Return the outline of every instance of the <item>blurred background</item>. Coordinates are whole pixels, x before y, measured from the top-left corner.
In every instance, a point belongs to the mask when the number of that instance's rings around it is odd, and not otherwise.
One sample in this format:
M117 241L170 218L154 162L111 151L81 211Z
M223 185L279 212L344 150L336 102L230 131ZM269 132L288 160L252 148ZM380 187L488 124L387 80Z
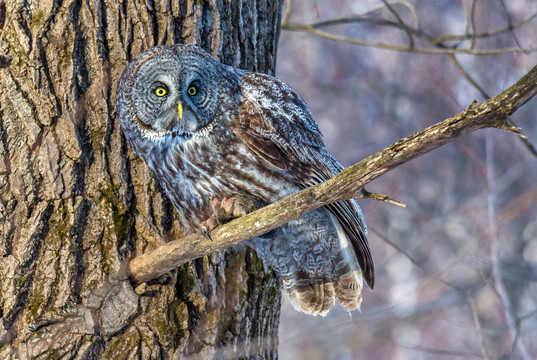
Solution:
M367 190L386 194L409 205L406 209L384 203L360 200L369 229L369 239L377 270L375 291L365 289L361 312L348 313L337 307L325 318L311 317L293 310L285 294L281 318L279 351L281 359L447 359L455 358L537 359L537 158L511 133L489 128L466 136L391 171L367 186ZM537 64L537 19L537 0L468 0L448 1L414 0L395 2L339 0L294 0L281 34L277 64L277 76L292 86L308 103L324 134L328 149L343 165L349 166L408 135L463 111L475 99L480 102L503 91ZM344 37L406 48L411 34L414 48L442 52L438 54L397 51L330 40L305 31L292 31L294 25L319 24L317 29ZM513 115L512 119L533 143L537 143L537 100L533 99ZM435 39L447 35L463 35L459 38L442 42L443 48L435 45ZM455 55L445 54L445 48L458 49ZM327 24L323 21L344 18L348 20ZM486 55L474 55L467 52L490 53ZM402 29L402 24L417 31ZM518 49L505 52L496 49Z

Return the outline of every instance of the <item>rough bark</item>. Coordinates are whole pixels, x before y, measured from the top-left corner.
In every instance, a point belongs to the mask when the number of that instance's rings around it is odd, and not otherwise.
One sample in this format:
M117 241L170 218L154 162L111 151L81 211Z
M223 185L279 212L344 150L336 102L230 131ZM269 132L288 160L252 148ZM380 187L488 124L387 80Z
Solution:
M141 51L155 45L184 42L200 45L227 64L261 72L273 73L282 0L175 1L47 0L36 2L0 0L0 359L46 358L165 359L181 356L231 358L244 357L275 358L280 296L279 284L272 274L265 273L261 263L249 249L239 249L220 252L185 265L144 289L143 295L137 295L122 274L126 259L160 246L160 238L178 229L171 204L162 194L143 161L132 155L120 131L113 106L117 81L126 64Z

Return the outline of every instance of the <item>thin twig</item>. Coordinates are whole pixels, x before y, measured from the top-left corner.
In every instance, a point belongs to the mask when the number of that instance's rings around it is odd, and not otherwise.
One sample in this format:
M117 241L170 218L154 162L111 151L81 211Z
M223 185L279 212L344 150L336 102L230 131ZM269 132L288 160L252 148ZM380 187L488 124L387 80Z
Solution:
M506 6L505 5L504 0L502 0L500 1L501 7L502 9L505 14L505 16L507 20L508 25L507 28L511 30L510 31L515 42L519 48L523 48L522 47L520 43L512 25L511 18Z
M503 309L507 326L513 339L513 347L517 349L524 360L530 360L531 357L523 341L519 336L519 328L517 325L516 317L513 313L511 300L503 281L503 273L500 260L500 247L498 238L499 234L497 224L497 215L495 196L495 168L492 135L487 131L485 136L486 152L486 164L487 162L486 172L488 191L488 215L491 245L490 249L491 253L492 271L495 289L503 305Z
M469 295L467 295L466 298L471 310L475 326L478 334L480 345L482 355L484 360L488 360L490 358L489 357L486 350L485 342L478 313L475 299Z
M414 40L412 34L409 30L409 27L405 24L400 16L390 4L387 0L382 0L387 9L394 15L403 30L406 32L409 44L408 45L409 48L414 48Z
M522 132L520 126L519 128L509 116L506 123L501 128L505 130L509 131L516 135L517 137L523 144L528 150L531 154L537 157L537 148L530 141ZM454 64L457 69L466 80L479 91L484 99L490 99L489 95L485 91L470 74L466 72L454 54L449 54L450 58Z
M382 194L374 193L368 191L363 188L361 194L360 198L363 198L373 200L381 201L385 202L405 208L408 206L404 203L393 199L387 196Z
M401 46L378 42L372 42L361 39L351 38L335 34L318 29L310 25L295 24L289 23L282 27L284 30L306 32L325 38L353 44L390 50L404 52L409 52L427 54L454 54L487 55L510 53L524 53L537 51L537 47L532 47L523 49L517 48L506 48L484 49L465 49L445 48L441 47L435 48L413 48L406 46Z
M422 271L428 276L443 284L461 294L466 294L468 289L462 289L446 280L443 279L439 276L424 266L403 248L375 229L370 228L370 232L374 233L374 234L407 258L412 264Z
M422 345L410 344L406 344L401 342L397 342L397 345L404 348L409 349L426 354L436 355L434 357L444 357L454 359L452 358L458 357L467 358L474 354L470 352L462 350L457 351L453 350L445 350L430 348Z
M292 0L287 0L286 3L285 11L282 17L281 25L282 27L287 24L292 13Z
M413 35L418 36L428 41L433 45L437 46L447 41L459 41L488 38L501 35L518 28L537 17L537 12L526 18L514 23L510 26L489 31L483 32L477 32L473 33L468 31L464 34L454 35L456 34L449 34L433 37L426 33L421 29L417 27L408 27L405 29L413 34ZM403 30L400 23L381 18L377 18L367 17L368 13L363 15L349 16L338 18L319 21L309 25L315 28L319 28L357 23L367 23L375 25L394 27L398 29ZM282 21L282 26L284 29L287 22Z
M476 10L477 0L473 0L472 3L470 14L469 24L470 24L472 30L470 34L469 35L471 39L471 44L470 48L474 49L475 48L476 38L473 34L477 33L476 29L476 25L475 18Z
M526 18L521 20L517 22L512 23L511 26L506 27L493 30L485 32L456 35L443 35L436 38L435 41L437 43L442 43L446 41L461 41L471 39L479 39L492 37L504 34L523 25L537 17L537 12L532 14Z
M464 69L456 57L455 54L449 54L449 56L451 60L454 64L456 68L463 77L464 78L473 86L480 92L483 99L489 99L490 97L485 91L469 73L464 70Z
M520 140L530 153L536 157L537 157L537 149L533 143L522 133L521 128L516 125L513 120L509 117L506 121L508 122L499 128L509 131L517 136L519 140Z
M415 10L405 2L390 2L382 0L384 6L372 10L361 15L321 21L308 25L288 23L291 13L291 1L288 2L282 21L282 29L293 31L302 31L330 39L366 46L375 47L397 51L431 54L461 54L484 55L519 52L531 52L536 51L537 47L523 49L513 33L518 48L503 48L480 50L475 49L475 43L476 39L496 36L507 32L511 32L536 17L537 13L532 14L528 18L512 23L508 13L506 13L508 20L508 27L481 33L476 33L474 17L476 8L476 1L472 2L468 23L472 30L462 35L445 35L434 38L418 28L416 19L416 27L410 27L405 24L400 16L393 7L394 4L400 3L408 7L416 18ZM406 32L410 44L406 47L383 43L375 43L360 39L350 38L331 33L319 29L325 27L360 22L367 22L382 25L395 27ZM368 17L383 8L387 8L396 18L397 22L384 19L376 19ZM456 46L449 47L444 45L444 41L455 40L460 42L471 39L470 49L460 49ZM431 49L425 48L415 48L413 35L422 37L436 48Z

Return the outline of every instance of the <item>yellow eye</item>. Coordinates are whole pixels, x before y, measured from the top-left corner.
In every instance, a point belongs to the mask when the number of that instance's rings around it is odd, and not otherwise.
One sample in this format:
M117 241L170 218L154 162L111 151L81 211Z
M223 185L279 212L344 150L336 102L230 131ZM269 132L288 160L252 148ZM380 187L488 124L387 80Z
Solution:
M159 96L160 97L165 96L167 94L167 90L166 89L162 87L159 87L154 90L155 95Z
M195 86L190 86L187 91L188 94L192 96L193 96L197 95L198 91L197 87Z

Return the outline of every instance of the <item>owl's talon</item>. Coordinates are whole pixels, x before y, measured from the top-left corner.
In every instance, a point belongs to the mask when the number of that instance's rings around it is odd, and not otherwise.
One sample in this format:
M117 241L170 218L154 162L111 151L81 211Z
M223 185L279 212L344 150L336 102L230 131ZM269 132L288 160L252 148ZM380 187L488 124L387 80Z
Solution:
M258 197L248 194L237 194L229 197L223 197L221 201L216 198L211 199L211 203L216 221L218 225L226 223L236 218L238 218L267 205L267 203Z
M210 230L205 226L201 226L200 231L201 234L208 240L213 241L213 240L210 234Z
M211 241L213 241L212 236L211 238L210 232L218 226L219 224L217 220L215 215L214 215L210 217L205 221L200 224L200 233L207 239Z
M213 215L211 216L205 221L200 224L200 232L207 240L214 241L210 235L210 232L217 227L228 222L233 219L238 218L267 204L264 201L252 195L243 194L239 194L229 197L223 197L221 200L216 197L211 198L210 203L213 210Z

